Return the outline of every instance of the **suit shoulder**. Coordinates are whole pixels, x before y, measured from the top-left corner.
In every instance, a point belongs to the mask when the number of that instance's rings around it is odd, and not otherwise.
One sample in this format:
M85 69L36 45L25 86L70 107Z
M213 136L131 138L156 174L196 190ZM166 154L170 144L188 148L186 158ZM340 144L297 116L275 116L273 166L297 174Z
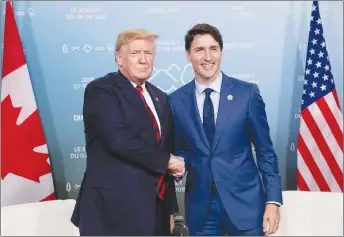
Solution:
M159 96L162 97L167 97L167 93L166 93L160 89L156 86L151 83L147 82L147 84L149 84L151 89Z
M253 89L257 89L258 87L258 85L254 83L250 82L244 81L243 80L231 77L229 77L232 81L234 86L236 86L236 87L244 90L251 91Z
M95 79L89 83L88 84L86 88L91 87L106 87L112 85L113 85L113 81L116 80L117 75L115 74L117 73L109 73L101 77L99 77Z
M169 97L170 100L174 100L178 98L180 98L181 95L185 94L188 90L190 85L189 84L185 84L187 85L184 85L179 88L170 94Z

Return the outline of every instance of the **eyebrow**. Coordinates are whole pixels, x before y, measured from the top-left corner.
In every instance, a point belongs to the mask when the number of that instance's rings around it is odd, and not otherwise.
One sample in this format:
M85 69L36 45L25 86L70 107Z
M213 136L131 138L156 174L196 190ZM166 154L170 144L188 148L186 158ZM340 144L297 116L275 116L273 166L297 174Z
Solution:
M221 47L216 45L213 45L209 46L209 48L219 48ZM203 49L207 47L199 46L201 47L197 47L194 49Z
M141 50L134 49L129 52L141 52ZM142 51L146 53L147 52L153 52L153 50L146 50Z

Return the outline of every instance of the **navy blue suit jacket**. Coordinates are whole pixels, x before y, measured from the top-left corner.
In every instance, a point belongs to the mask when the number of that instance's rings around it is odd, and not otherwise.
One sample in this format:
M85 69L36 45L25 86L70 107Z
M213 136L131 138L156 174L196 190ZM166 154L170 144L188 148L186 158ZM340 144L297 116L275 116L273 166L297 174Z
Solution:
M81 235L154 235L155 219L156 187L159 176L166 174L170 155L173 151L173 120L171 108L166 94L148 82L146 83L146 87L152 98L161 124L161 143L157 144L151 118L138 93L127 78L119 72L115 72L95 80L87 85L84 96L83 116L86 140L87 162L86 169L72 218L72 222L79 227ZM168 183L167 194L165 202L167 213L173 213L178 211L173 177L166 175Z
M175 124L176 154L184 157L188 171L187 175L185 195L186 221L191 230L202 229L205 220L207 208L211 197L211 186L214 181L224 206L234 225L240 229L248 229L261 227L263 215L265 208L265 202L270 201L282 203L281 181L279 174L277 158L270 137L264 102L259 92L257 85L232 78L223 74L214 142L212 149L207 140L199 114L195 94L195 84L194 80L179 89L170 95L170 100L174 114ZM252 151L252 142L255 148L257 164L256 166ZM261 182L260 173L263 182Z

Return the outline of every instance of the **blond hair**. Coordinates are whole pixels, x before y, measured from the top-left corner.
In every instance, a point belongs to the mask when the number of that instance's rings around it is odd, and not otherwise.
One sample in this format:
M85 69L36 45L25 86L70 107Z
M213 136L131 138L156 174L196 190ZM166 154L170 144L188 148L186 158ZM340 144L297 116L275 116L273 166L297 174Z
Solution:
M159 37L160 36L152 32L142 29L128 29L130 30L125 30L123 31L118 35L116 45L115 52L119 52L122 46L123 46L132 42L136 40L153 40L153 41Z

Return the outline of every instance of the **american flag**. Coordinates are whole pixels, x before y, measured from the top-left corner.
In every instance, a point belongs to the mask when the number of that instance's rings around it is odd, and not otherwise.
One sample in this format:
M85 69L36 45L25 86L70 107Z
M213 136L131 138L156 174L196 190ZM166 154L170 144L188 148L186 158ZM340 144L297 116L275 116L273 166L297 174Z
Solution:
M301 108L300 125L300 129L298 137L297 156L297 182L298 190L305 191L343 192L343 119L337 94L325 41L322 22L320 15L318 1L313 1L309 33L302 99Z

